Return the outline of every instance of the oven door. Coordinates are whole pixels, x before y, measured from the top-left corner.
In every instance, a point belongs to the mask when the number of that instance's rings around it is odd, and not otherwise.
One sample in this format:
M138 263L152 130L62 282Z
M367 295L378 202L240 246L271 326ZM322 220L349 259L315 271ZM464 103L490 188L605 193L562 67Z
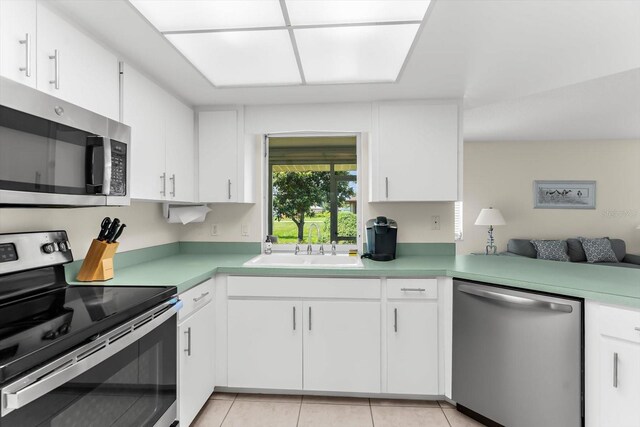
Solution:
M180 301L173 300L101 336L90 343L1 388L2 408L0 427L67 427L76 426L99 427L103 426L146 427L177 425L176 400L176 333L177 311L182 305Z

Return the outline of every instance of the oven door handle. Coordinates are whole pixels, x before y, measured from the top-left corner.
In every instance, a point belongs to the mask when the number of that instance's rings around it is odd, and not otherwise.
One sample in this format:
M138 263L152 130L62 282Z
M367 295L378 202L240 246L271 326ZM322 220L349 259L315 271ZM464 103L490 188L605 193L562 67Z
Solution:
M3 387L1 392L2 402L1 415L5 416L12 411L23 407L70 381L94 367L138 340L171 318L182 306L182 301L174 298L98 338L94 341L81 347L54 361L15 382Z

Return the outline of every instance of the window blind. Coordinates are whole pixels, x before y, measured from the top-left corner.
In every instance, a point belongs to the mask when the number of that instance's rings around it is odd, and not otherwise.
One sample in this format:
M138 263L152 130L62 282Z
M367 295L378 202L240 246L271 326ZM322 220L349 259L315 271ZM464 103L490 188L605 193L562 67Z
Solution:
M455 202L454 215L454 228L455 240L463 240L463 203L464 202L460 201Z

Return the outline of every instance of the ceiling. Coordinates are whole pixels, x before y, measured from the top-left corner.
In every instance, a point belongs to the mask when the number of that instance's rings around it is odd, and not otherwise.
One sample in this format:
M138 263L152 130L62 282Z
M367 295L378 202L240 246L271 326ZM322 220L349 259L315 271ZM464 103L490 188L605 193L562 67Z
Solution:
M531 140L537 139L640 138L638 100L640 96L638 73L640 66L640 0L436 0L432 2L423 28L398 83L340 84L313 86L232 88L214 88L127 0L57 0L56 4L70 17L99 37L105 44L118 51L123 59L129 61L186 102L194 106L219 104L263 104L352 102L412 98L463 98L465 107L465 140L498 139Z

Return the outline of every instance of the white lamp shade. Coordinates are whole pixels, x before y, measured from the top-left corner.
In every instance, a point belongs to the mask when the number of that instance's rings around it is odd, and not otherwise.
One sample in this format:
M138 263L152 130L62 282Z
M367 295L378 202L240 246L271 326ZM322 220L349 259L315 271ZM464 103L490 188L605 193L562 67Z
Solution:
M475 222L475 225L490 226L505 225L506 223L501 213L498 209L486 208L482 209Z

